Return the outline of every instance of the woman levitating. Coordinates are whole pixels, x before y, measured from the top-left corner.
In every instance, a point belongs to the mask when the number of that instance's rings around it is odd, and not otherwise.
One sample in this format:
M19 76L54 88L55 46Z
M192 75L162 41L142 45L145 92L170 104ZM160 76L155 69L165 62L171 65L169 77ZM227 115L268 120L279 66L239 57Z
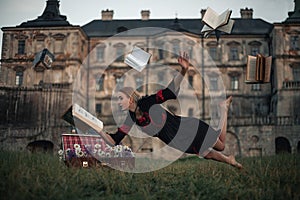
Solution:
M207 159L211 159L229 164L240 169L242 168L242 165L236 161L233 155L227 156L222 153L225 147L225 142L227 123L227 115L230 104L232 100L231 96L219 105L221 110L221 118L219 128L220 129L216 130L203 121L192 117L184 117L175 115L169 112L160 105L166 101L172 99L176 99L180 88L180 84L190 65L188 55L185 53L179 56L178 61L181 67L181 72L176 75L167 88L163 89L152 95L141 97L132 87L124 87L118 91L118 104L123 111L128 111L128 114L123 124L120 126L115 134L109 134L115 144L119 144L123 138L127 135L133 125L136 124L142 131L151 136L158 138L168 145L183 152L197 155Z

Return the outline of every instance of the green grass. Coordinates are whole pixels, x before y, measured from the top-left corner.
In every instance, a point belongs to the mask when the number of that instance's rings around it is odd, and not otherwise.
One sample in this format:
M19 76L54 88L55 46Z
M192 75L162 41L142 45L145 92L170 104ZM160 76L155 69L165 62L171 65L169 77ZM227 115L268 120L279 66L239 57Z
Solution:
M238 160L244 165L245 169L240 171L230 166L218 162L190 157L186 159L179 160L164 168L156 171L139 174L128 173L106 168L92 168L88 169L68 168L55 156L46 154L31 154L16 152L0 152L0 172L1 176L0 189L0 198L12 200L15 199L62 199L66 200L71 199L185 199L300 199L300 155L281 155L258 158L244 158Z

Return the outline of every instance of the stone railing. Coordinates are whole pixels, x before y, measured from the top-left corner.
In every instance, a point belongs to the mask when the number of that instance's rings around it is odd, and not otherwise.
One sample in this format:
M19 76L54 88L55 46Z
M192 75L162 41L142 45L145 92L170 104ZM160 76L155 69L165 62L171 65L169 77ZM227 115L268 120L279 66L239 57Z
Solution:
M300 117L286 116L255 116L252 117L241 117L229 118L228 121L228 125L231 126L247 126L264 125L268 125L287 126L300 125Z
M283 89L300 89L300 81L284 81L283 84Z

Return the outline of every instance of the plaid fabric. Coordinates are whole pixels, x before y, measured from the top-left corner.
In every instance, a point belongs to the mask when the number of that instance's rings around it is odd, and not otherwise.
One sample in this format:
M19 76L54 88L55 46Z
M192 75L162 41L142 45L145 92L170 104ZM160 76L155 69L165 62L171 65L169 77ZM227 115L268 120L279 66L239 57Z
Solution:
M106 146L106 144L104 140L98 135L93 135L73 134L62 134L63 150L65 154L65 158L67 158L67 155L66 150L69 149L74 151L75 149L74 145L77 144L79 145L81 149L88 157L92 155L93 152L91 152L94 148L95 144L99 144L101 145L101 149L104 150Z

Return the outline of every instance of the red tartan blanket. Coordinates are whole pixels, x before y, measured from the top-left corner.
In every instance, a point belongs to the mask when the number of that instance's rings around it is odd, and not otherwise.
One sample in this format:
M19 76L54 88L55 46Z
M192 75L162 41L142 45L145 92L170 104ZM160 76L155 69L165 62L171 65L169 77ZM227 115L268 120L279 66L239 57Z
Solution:
M107 163L112 166L118 166L123 167L125 161L125 166L130 167L130 168L134 167L134 155L129 147L121 145L114 146L114 147L110 146L102 139L100 135L95 135L73 134L62 134L63 153L63 157L65 161L69 162L75 159L79 160L77 159L83 160L83 158L93 158L103 163ZM72 161L71 164L72 166Z

